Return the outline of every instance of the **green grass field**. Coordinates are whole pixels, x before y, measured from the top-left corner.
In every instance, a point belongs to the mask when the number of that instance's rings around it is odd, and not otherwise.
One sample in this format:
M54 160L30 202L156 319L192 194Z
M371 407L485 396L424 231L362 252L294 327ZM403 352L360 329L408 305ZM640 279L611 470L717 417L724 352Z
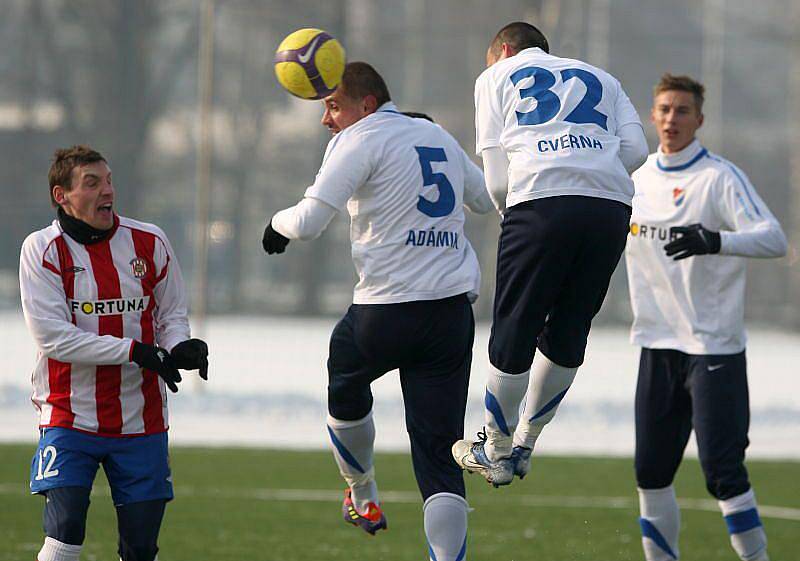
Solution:
M169 506L160 538L160 561L321 560L379 560L394 561L427 559L421 520L421 503L413 478L409 455L379 454L375 463L390 529L373 538L344 523L340 517L342 484L329 453L250 449L202 449L173 447L171 457L177 498ZM509 561L536 560L642 560L631 459L542 457L535 459L532 474L506 488L492 489L476 475L467 476L469 498L474 510L469 517L468 559L475 560ZM0 560L5 561L32 561L42 542L41 517L42 499L27 494L28 465L34 449L33 445L0 445ZM752 462L748 464L760 504L773 561L796 560L800 536L800 462ZM681 551L683 561L735 560L722 518L706 492L697 462L686 460L676 483L680 499L687 500L682 511ZM98 476L82 557L84 561L116 560L115 518L104 476Z

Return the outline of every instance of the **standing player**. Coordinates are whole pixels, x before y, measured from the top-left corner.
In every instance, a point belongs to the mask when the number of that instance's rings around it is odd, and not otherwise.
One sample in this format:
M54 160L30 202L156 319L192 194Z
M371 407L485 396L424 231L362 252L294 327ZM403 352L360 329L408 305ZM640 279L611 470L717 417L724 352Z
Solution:
M532 25L516 21L499 30L487 52L487 69L477 78L475 89L477 148L483 159L487 185L499 207L506 207L498 249L496 296L489 348L491 366L485 394L485 437L477 442L458 441L452 453L462 468L480 473L495 486L511 483L514 474L523 477L528 472L531 452L543 426L551 420L583 360L591 321L600 308L626 241L634 185L628 175L646 159L647 147L639 117L618 81L607 73L580 61L551 56L546 38ZM519 406L527 392L522 422L518 428Z
M703 86L689 77L665 74L655 88L651 119L659 136L660 148L634 176L636 192L626 258L634 320L631 340L642 347L635 406L636 430L636 474L639 491L644 552L648 561L662 561L678 559L679 512L672 483L692 428L696 434L699 455L709 492L717 499L729 530L732 546L744 561L767 561L766 539L744 462L749 420L744 331L745 257L782 257L788 244L782 230L743 172L726 160L707 151L694 136L702 122Z
M33 373L33 401L40 414L40 442L31 467L31 492L46 496L44 511L45 540L37 561L78 561L84 537L90 493L98 467L102 465L108 478L118 518L120 558L124 561L151 561L156 559L158 534L166 503L173 495L167 448L167 385L174 393L181 378L178 369L200 369L201 378L207 379L207 346L202 340L190 338L183 282L172 248L160 228L119 216L113 210L114 194L110 170L105 157L85 145L57 150L49 172L50 196L59 216L51 225L28 236L21 250L20 283L23 310L29 330L39 348L37 364Z
M465 559L467 505L462 474L448 452L453 442L462 437L474 332L471 302L477 295L480 277L476 255L463 233L464 205L481 214L493 209L479 169L445 130L423 118L413 118L397 112L382 77L367 63L354 62L347 64L340 86L326 100L322 122L333 134L317 177L298 204L274 215L264 232L263 245L266 253L282 253L291 238L307 240L318 237L338 212L346 208L351 218L352 257L359 277L352 306L332 332L328 365L328 429L337 465L348 486L343 507L344 519L372 534L387 526L379 503L373 463L374 429L370 383L389 371L399 368L415 473L424 501L424 526L432 559L453 561Z

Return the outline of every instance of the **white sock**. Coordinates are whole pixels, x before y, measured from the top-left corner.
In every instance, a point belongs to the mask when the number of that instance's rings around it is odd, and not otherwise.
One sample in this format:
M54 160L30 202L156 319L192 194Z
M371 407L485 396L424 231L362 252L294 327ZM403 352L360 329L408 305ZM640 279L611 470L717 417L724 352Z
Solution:
M45 537L44 544L37 557L38 561L78 561L82 547L82 545L77 545L67 544L50 537Z
M511 374L505 373L490 365L485 394L485 427L487 439L484 449L489 460L494 461L511 455L512 438L519 419L519 410L521 401L527 389L530 371L518 374Z
M751 487L747 492L732 498L718 501L719 506L728 527L732 547L743 561L768 561L766 535L758 514L756 501L753 489Z
M574 380L578 367L569 368L557 365L546 357L543 353L537 352L532 366L530 382L528 388L522 419L515 432L513 441L514 445L523 446L533 449L535 442L545 425L552 420L560 403Z
M679 558L678 540L680 525L680 514L673 485L660 489L644 489L638 488L640 507L640 524L642 531L642 542L646 561L673 561Z
M378 494L373 465L373 450L375 434L375 429L371 410L364 418L353 421L347 421L336 419L329 415L327 419L328 430L336 462L343 477L352 491L351 496L357 511L363 513L367 511L369 501L378 504Z
M450 493L438 493L429 497L425 502L423 507L424 517L424 528L429 548L429 556L431 561L466 561L466 542L468 505L466 500L458 495Z

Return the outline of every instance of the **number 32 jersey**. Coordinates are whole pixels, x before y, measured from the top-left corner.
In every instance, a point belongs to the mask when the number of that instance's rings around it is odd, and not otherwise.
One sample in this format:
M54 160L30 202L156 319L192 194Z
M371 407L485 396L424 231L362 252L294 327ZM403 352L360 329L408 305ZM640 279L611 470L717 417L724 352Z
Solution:
M582 61L551 56L538 48L529 48L496 63L484 71L476 81L475 89L477 153L492 147L501 147L509 157L507 207L532 199L566 195L580 195L614 200L630 205L634 190L633 184L619 156L620 140L616 133L622 126L633 123L641 124L638 114L617 80L609 74Z
M353 261L359 278L354 293L354 304L377 304L439 299L463 293L477 294L480 281L478 261L474 251L464 234L464 206L485 194L483 175L451 135L437 124L398 113L392 102L387 102L377 111L338 133L330 142L314 184L307 189L305 196L317 199L339 210L346 208L351 218L350 236Z

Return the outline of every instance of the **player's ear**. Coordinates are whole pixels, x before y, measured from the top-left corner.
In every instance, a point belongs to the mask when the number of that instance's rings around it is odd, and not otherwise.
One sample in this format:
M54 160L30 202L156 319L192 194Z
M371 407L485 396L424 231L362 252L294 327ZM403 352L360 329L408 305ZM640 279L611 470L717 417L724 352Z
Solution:
M66 190L60 185L55 185L52 189L53 198L57 204L61 205L66 202Z
M376 96L370 94L366 96L363 100L363 109L366 114L370 114L376 111L378 107L377 99Z

